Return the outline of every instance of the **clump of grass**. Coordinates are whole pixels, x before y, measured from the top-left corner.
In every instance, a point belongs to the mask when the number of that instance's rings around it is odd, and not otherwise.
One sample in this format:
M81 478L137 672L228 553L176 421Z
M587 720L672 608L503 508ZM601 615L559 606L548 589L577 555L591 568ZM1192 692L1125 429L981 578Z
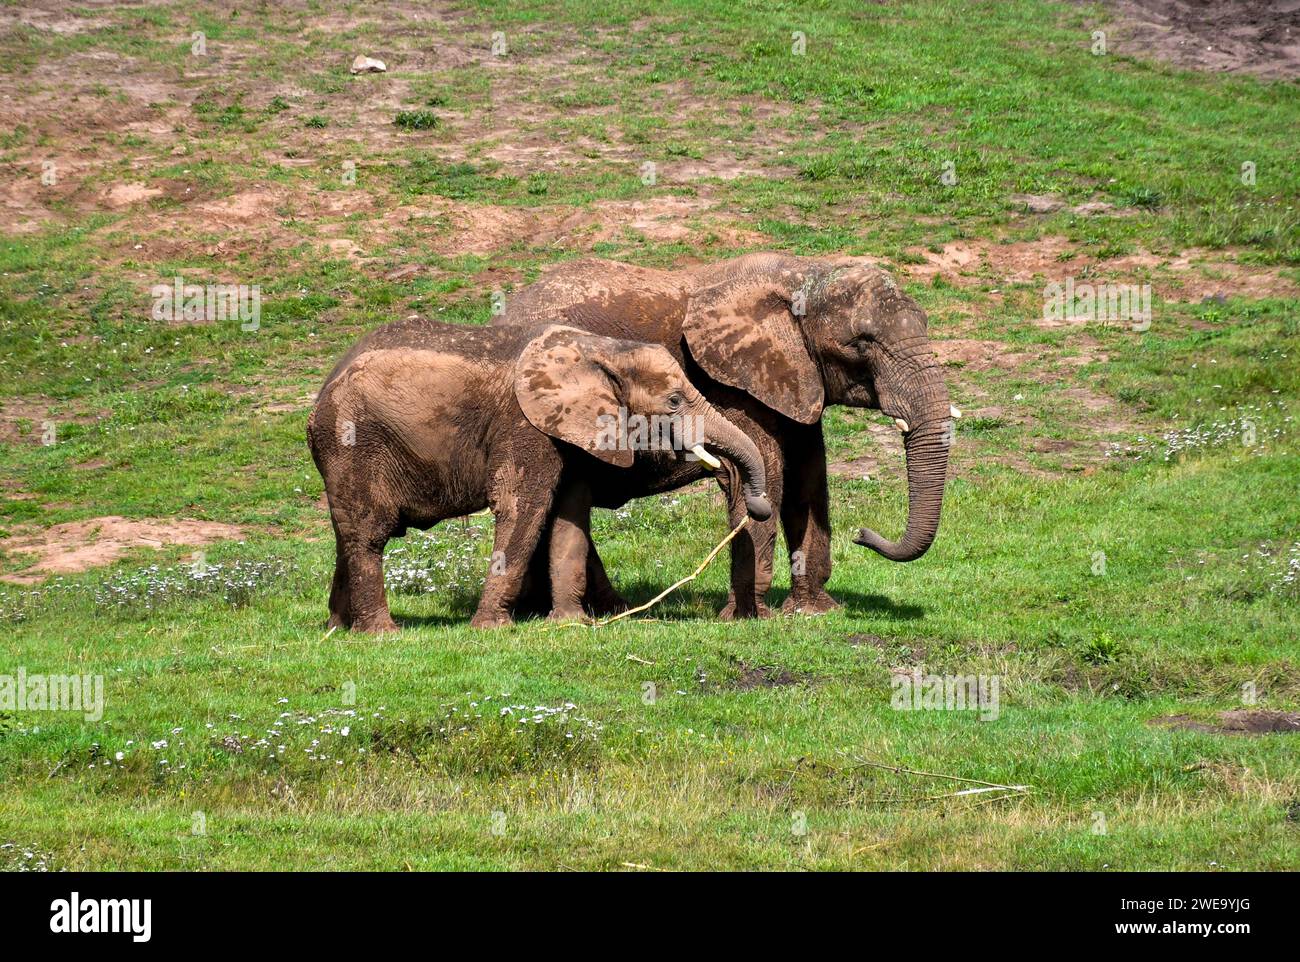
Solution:
M515 188L518 182L514 177L495 177L469 162L447 163L427 158L416 158L402 173L401 178L405 189L421 194L430 193L454 199L496 199Z
M219 596L223 601L236 607L245 606L258 591L283 579L293 567L280 559L266 561L242 561L208 564L181 564L163 568L157 565L119 575L94 588L94 600L98 606L111 609L136 608L151 610L162 604L184 598Z
M321 129L328 127L328 120L322 116L318 115L313 115L305 120L305 126L309 128Z
M1131 186L1123 189L1115 195L1123 206L1151 210L1159 209L1163 204L1163 196L1159 191L1145 186Z
M960 425L961 434L984 434L992 432L1004 427L1007 423L1005 419L997 417L974 417L963 420Z
M295 566L283 560L251 561L236 560L227 562L202 564L153 565L145 568L116 573L103 582L90 584L56 578L36 587L0 592L0 623L16 624L27 620L39 612L55 605L73 603L80 597L88 597L97 608L120 611L150 611L177 600L196 598L217 598L234 607L244 607L258 593L280 582Z
M226 105L219 105L212 96L203 96L196 100L192 107L197 116L205 122L225 128L238 127L249 133L256 128L256 124L248 117L246 109L238 99Z
M405 130L427 130L439 127L440 121L436 114L428 110L414 110L412 111L402 111L397 114L394 120L395 125Z
M440 591L469 596L476 594L483 583L483 557L488 535L486 529L478 526L460 527L455 524L427 532L412 532L399 542L394 542L386 553L384 574L387 590L397 594L426 594Z
M1084 644L1080 653L1082 660L1090 664L1107 664L1115 661L1123 651L1123 645L1108 634L1103 632L1089 640Z
M1132 445L1113 445L1106 449L1106 457L1127 456L1137 460L1174 462L1192 453L1239 445L1249 453L1262 454L1268 450L1269 443L1281 440L1286 436L1291 417L1286 415L1278 422L1275 413L1283 407L1279 402L1273 401L1263 405L1242 405L1235 415L1165 432L1155 438L1139 436Z
M1292 598L1300 597L1300 540L1289 545L1266 542L1260 544L1253 550L1241 556L1242 565L1240 583L1228 592L1229 597L1249 600L1264 592Z
M490 696L465 706L447 705L441 717L423 720L401 719L374 727L371 747L378 752L409 755L422 765L432 765L453 776L500 777L515 774L595 768L599 758L599 736L603 726L581 715L571 701L555 706L499 703Z
M180 778L206 778L213 770L254 769L262 775L308 779L361 760L368 756L369 724L383 717L383 708L365 716L353 707L289 711L287 697L278 700L276 717L256 723L237 713L201 726L176 724L150 733L138 733L129 738L113 732L105 742L82 743L65 751L53 771L69 776L92 770L120 790L130 792L142 782L161 784Z
M0 844L0 871L19 872L48 872L54 870L55 859L51 853L44 852L36 845L8 841Z

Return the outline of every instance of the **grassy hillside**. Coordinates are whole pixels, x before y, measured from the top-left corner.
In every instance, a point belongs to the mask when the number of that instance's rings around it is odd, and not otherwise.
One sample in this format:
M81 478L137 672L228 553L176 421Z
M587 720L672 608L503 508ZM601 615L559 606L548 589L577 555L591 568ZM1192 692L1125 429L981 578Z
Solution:
M1295 736L1222 732L1225 710L1300 710L1300 511L1297 507L1300 269L1295 84L1188 72L1142 58L1100 7L1044 3L780 4L575 2L219 5L187 1L116 10L0 4L0 64L12 96L0 103L0 224L0 673L104 675L104 716L0 710L0 868L862 868L1285 869L1300 855L1300 773ZM722 625L726 558L641 620L598 629L530 622L488 633L467 628L488 559L491 517L456 520L390 545L387 571L398 636L324 635L333 539L303 432L312 396L333 362L362 331L414 312L473 325L550 263L591 254L662 267L764 249L870 258L890 269L926 309L961 420L939 541L922 561L895 566L850 543L859 525L901 532L907 501L897 434L877 412L829 410L837 613ZM639 602L689 572L726 531L719 494L703 485L598 515L596 537L617 586ZM1044 319L1045 284L1066 279L1152 285L1152 326ZM184 281L260 285L261 325L154 321L150 287ZM893 710L890 676L912 671L999 678L999 713ZM150 524L158 542L77 572L48 575L35 565L105 537L114 516ZM214 542L187 544L179 519L239 526ZM961 797L958 778L1024 788ZM356 54L383 58L387 73L350 75ZM1113 36L1107 55L1091 54L1093 30ZM783 552L773 596L789 586Z

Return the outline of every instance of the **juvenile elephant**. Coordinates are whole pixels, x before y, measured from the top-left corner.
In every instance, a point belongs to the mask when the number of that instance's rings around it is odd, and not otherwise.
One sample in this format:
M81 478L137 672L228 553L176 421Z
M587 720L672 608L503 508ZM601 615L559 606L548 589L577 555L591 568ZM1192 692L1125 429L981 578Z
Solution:
M330 596L330 625L369 631L395 630L384 595L382 553L389 538L490 506L497 517L493 560L472 625L482 627L506 624L541 534L551 521L550 572L555 618L581 614L589 539L586 518L602 487L625 473L650 470L647 461L687 462L683 447L719 466L704 444L733 460L742 478L748 508L757 519L770 517L762 461L754 444L704 400L666 349L552 324L543 328L476 328L409 319L377 329L356 343L328 376L308 420L308 444L324 481L336 540L336 564ZM617 431L635 415L660 418L671 443L638 455Z
M909 510L905 534L895 543L864 527L855 540L894 561L910 561L927 552L938 530L954 409L927 337L925 312L885 273L873 267L763 252L676 273L591 258L563 265L512 297L497 325L528 324L540 316L557 317L595 332L661 344L669 349L704 395L759 445L767 472L768 494L780 516L792 562L791 590L784 609L821 613L838 605L823 589L831 570L826 461L820 415L827 404L881 409L902 431L907 463ZM733 541L731 593L722 617L766 616L765 596L771 582L776 522L751 525ZM628 476L657 491L704 476L696 464L660 476ZM744 508L732 478L727 487L733 524L738 522ZM645 492L629 483L622 493L633 498Z

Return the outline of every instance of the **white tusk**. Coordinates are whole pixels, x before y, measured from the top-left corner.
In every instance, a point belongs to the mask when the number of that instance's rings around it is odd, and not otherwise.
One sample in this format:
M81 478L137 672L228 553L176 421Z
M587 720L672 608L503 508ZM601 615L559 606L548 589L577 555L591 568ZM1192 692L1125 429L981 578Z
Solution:
M957 419L962 418L962 413L959 409L952 405L950 405L950 414L952 418Z
M690 449L693 454L700 460L713 469L717 469L721 467L721 462L707 451L701 444L697 444Z
M899 429L903 432L908 432L910 429L908 423L901 418L895 418L894 422Z

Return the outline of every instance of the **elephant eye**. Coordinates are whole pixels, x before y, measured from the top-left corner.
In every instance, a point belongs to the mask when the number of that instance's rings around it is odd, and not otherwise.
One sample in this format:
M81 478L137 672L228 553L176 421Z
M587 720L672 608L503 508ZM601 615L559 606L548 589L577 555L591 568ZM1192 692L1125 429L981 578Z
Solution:
M669 410L676 410L680 408L684 402L684 398L682 394L674 392L675 393L669 395L667 402Z

